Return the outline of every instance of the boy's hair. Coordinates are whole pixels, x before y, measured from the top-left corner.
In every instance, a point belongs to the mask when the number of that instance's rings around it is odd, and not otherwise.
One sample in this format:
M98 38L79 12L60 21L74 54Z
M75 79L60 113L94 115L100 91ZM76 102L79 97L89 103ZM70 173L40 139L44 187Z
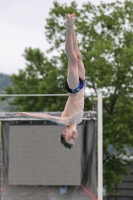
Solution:
M74 146L72 144L68 144L65 139L65 136L62 134L61 133L60 141L63 145L65 147L70 149Z

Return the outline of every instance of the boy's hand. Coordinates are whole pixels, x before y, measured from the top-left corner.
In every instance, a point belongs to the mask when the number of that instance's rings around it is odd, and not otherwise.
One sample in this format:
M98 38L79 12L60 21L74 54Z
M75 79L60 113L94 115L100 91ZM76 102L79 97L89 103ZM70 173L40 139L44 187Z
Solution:
M15 117L23 116L27 116L28 114L25 112L21 112L17 114L12 115Z

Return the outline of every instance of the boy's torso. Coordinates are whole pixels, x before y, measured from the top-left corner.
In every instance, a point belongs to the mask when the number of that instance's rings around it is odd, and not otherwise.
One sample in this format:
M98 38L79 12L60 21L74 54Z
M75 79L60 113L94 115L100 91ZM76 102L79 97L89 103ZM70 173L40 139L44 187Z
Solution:
M76 122L77 124L81 122L82 121L84 106L84 88L76 94L69 94L68 100L67 101L63 112L62 113L62 117L67 118L72 118L70 119L74 122L72 123Z

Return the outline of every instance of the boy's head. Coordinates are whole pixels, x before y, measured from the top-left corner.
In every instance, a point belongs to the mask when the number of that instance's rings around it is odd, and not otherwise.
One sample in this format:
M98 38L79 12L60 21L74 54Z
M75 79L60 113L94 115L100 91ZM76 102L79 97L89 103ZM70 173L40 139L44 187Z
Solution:
M66 128L62 133L60 139L61 143L65 146L64 147L71 149L73 147L78 136L78 133L76 129L71 126L70 126L66 127Z

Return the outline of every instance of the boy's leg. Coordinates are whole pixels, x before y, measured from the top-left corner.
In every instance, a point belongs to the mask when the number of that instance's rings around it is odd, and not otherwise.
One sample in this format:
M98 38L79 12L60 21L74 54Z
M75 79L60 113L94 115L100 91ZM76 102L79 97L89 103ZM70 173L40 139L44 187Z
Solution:
M74 52L77 58L77 62L78 68L79 77L84 80L85 78L85 70L84 65L82 61L82 56L78 47L77 41L74 29L73 27L73 32L72 36L73 42L73 46Z
M69 87L72 89L73 89L77 88L79 80L78 67L77 62L77 58L74 51L73 42L73 29L74 19L73 21L72 16L71 14L68 18L68 19L65 25L66 27L66 34L65 49L68 59L68 79L67 79Z

